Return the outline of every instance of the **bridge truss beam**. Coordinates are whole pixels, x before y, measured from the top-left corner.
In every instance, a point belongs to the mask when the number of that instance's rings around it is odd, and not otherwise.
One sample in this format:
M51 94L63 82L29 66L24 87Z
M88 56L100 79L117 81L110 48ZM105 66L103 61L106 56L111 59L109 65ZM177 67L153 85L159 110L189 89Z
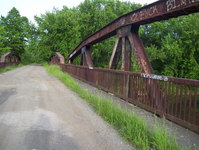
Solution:
M148 5L143 7L135 11L133 11L118 18L90 36L80 43L72 53L71 52L68 58L68 62L72 62L76 57L82 53L82 47L89 47L92 45L108 38L115 35L117 36L117 38L111 59L109 63L109 68L116 68L120 55L122 54L122 70L130 70L131 65L130 64L131 54L130 49L134 49L137 62L138 62L141 72L146 73L152 73L152 68L145 53L143 44L138 35L138 30L140 25L142 25L158 21L166 20L172 18L193 13L199 12L199 0L161 0ZM128 35L123 35L122 37L118 36L119 32L127 29L128 25L131 30ZM84 59L85 60L85 56L83 56ZM91 58L89 55L89 59Z

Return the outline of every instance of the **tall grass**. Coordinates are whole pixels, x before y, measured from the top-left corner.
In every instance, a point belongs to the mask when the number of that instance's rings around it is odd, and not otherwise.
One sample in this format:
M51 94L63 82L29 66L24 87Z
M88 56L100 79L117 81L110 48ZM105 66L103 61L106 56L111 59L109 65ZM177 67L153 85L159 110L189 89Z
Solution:
M77 93L80 97L86 100L100 116L114 127L120 134L123 138L124 139L133 145L138 149L143 150L177 150L184 149L176 143L175 137L169 137L167 132L166 127L158 126L156 125L152 131L148 129L145 120L137 116L132 112L127 110L122 109L119 105L114 104L109 100L104 99L98 96L92 94L85 90L76 82L75 82L73 78L67 74L62 72L58 66L50 66L46 64L44 66L49 74L50 74L56 77L61 81L73 91Z
M19 65L15 65L4 67L6 68L1 68L0 71L0 73L4 73L4 72L12 70L20 67L24 65L20 64Z

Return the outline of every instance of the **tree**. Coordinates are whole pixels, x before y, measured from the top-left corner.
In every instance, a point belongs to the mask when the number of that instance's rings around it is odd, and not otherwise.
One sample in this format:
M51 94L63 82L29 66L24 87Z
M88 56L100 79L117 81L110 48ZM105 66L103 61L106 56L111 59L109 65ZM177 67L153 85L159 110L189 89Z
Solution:
M0 24L0 56L4 54L9 51L10 51L10 48L8 47L6 47L6 43L8 42L4 35L5 35L6 32L3 26Z
M66 57L68 56L71 51L75 49L78 44L88 36L101 28L122 14L130 11L141 6L142 5L132 4L128 2L121 2L118 0L86 0L75 8L70 9L64 6L62 10L55 9L51 12L47 12L39 17L36 17L36 21L38 24L39 40L38 44L41 51L45 51L45 54L43 54L45 61L50 56L52 52L58 51ZM111 55L112 48L114 44L114 38L104 41L101 45L100 43L93 46L92 49L96 49L92 51L94 61L94 65L100 67L107 67L109 58Z
M141 7L142 5L128 2L122 2L118 0L86 0L78 6L70 9L66 7L60 10L55 9L51 12L44 13L40 17L36 16L35 19L37 23L37 26L29 23L26 17L21 17L18 11L14 8L10 11L6 17L1 17L0 24L0 48L5 51L9 49L21 53L22 60L28 62L38 62L47 61L52 53L56 51L61 53L66 57L76 48L78 44L86 38L118 17L126 13ZM144 42L151 63L155 74L186 78L199 79L199 19L199 14L194 14L176 18L166 21L158 22L141 26L140 33L141 38ZM114 45L115 37L113 37L91 46L91 50L94 64L95 67L108 67L108 63L110 59L112 51ZM134 68L136 68L135 58L132 57L134 62L133 63ZM75 62L79 64L80 56Z
M78 6L78 10L82 13L79 14L81 14L79 22L80 26L81 39L83 40L87 37L106 25L115 19L124 14L139 8L142 6L138 4L127 2L122 2L118 0L86 0ZM99 67L107 68L108 67L108 63L110 59L115 40L115 36L111 38L106 40L100 43L98 43L92 46L92 56L93 58L94 66Z
M25 17L21 17L19 12L16 8L12 8L8 13L9 14L5 17L1 16L0 23L4 28L5 29L4 38L8 39L7 40L5 43L5 47L10 47L10 50L13 51L14 51L20 54L24 52L25 43L28 42L27 35L28 37L28 34L25 29L28 25L28 19Z
M199 21L199 14L192 14L190 15L171 19L167 21L154 23L143 27L141 33L140 33L148 52L150 60L154 69L155 73L168 76L170 76L193 79L199 79Z
M78 13L76 9L69 9L65 6L61 11L55 10L52 12L48 12L40 17L36 17L36 20L39 26L38 29L39 35L40 33L39 39L40 37L39 44L40 48L44 50L48 53L48 59L52 52L56 52L57 51L64 55L64 56L68 56L71 50L75 48L80 41L80 34L78 22Z
M26 64L33 63L40 63L44 61L44 58L41 56L43 56L43 52L41 50L39 46L39 35L37 27L33 24L30 23L28 27L29 28L26 28L28 35L28 41L25 46L24 52L21 56L21 58L22 62Z

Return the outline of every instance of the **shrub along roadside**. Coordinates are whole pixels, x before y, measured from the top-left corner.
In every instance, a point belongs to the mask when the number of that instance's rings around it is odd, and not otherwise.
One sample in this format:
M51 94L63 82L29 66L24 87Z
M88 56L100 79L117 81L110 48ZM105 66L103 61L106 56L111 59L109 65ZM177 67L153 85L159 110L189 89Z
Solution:
M12 70L23 66L22 64L18 64L20 65L16 65L8 66L4 68L0 69L0 73L4 73L4 72Z
M67 74L62 72L58 66L50 66L46 64L44 66L49 74L50 74L56 77L61 81L73 91L77 93L80 97L86 100L101 117L112 125L120 134L123 138L132 144L136 146L137 149L146 150L156 149L157 150L173 150L184 149L176 143L175 137L169 137L167 131L165 127L157 126L156 125L152 131L151 131L147 128L146 121L141 118L137 116L132 112L122 109L117 105L112 103L111 101L104 99L95 95L91 94L82 88L78 83L74 81L72 77Z

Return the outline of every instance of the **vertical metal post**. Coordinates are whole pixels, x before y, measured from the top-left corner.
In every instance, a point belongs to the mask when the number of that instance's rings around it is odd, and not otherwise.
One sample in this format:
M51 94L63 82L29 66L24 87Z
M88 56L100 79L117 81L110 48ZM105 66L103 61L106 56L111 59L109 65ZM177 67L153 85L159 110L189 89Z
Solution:
M8 59L8 62L11 63L11 57L9 55Z
M81 56L80 61L80 65L84 65L83 64L84 55L83 57L84 53L82 53L82 52L81 50Z
M139 26L132 28L132 32L130 33L128 37L131 44L134 50L136 59L137 59L138 64L141 72L144 73L152 74L152 68L145 51L144 46L140 38L139 37L138 32Z
M91 67L93 67L93 64L91 55L90 50L90 46L85 46L87 47L83 47L81 51L82 54L81 59L80 65Z
M71 59L69 59L68 63L71 64L73 63L73 60Z
M90 50L90 46L86 46L85 54L87 66L89 67L93 67L92 57L91 54Z
M117 64L119 59L118 56L119 56L118 51L118 46L119 48L118 44L119 45L120 38L116 38L116 39L113 51L111 57L109 64L109 69L116 69L117 68Z
M17 60L15 59L17 59L15 55L14 58L14 63L17 63Z
M128 38L124 37L122 39L122 70L127 71L131 71L132 60L131 59L132 53L132 49L129 41Z
M126 52L126 48L125 41L125 37L122 37L122 65L121 70L125 70L126 68L125 64L126 58L125 60Z
M131 60L132 48L128 39L127 38L131 31L131 25L120 28L120 29L117 30L117 37L114 48L112 54L109 64L109 68L112 69L116 69L120 58L122 54L122 65L121 69L125 71L130 71L131 69Z
M140 39L138 34L139 26L133 26L131 32L128 36L128 37L130 44L134 50L134 53L138 64L141 72L144 73L148 74L152 74L153 72L152 68L146 53L145 50L142 40ZM161 115L164 113L163 110L163 97L161 97L162 90L161 92L160 86L157 80L151 80L151 82L148 81L147 83L148 95L150 99L154 102L154 106L153 107L155 108L159 115Z

